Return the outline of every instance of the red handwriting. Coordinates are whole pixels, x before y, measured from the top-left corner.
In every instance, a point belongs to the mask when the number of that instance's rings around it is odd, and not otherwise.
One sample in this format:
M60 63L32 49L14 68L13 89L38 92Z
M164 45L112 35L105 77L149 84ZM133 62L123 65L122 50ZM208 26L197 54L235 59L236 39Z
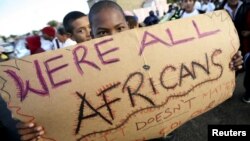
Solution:
M14 81L16 85L18 91L17 94L20 98L21 101L23 101L26 97L29 92L32 92L41 96L44 96L49 95L49 90L47 82L46 82L39 63L38 60L34 60L34 64L38 80L38 81L40 84L41 89L35 88L33 88L32 89L30 80L23 80L15 71L11 70L7 70L5 71ZM53 76L51 75L59 71L68 67L68 64L64 64L60 66L56 67L52 69L49 67L49 63L53 62L57 60L60 61L61 57L62 58L64 57L62 55L58 55L58 56L50 58L46 60L45 60L44 64L47 71L47 74L49 78L52 88L60 87L61 86L71 82L71 79L63 80L59 82L55 82Z
M43 75L42 74L41 68L38 62L38 60L35 60L34 62L36 70L37 77L40 84L42 88L43 89L38 89L32 88L29 80L26 80L25 82L17 75L15 71L9 70L4 71L14 80L14 81L18 90L17 94L20 98L21 101L23 101L26 97L29 91L39 95L42 96L50 95L49 94L49 90ZM25 85L26 83L26 87Z
M86 47L84 46L79 46L75 48L74 48L73 52L71 53L73 53L73 57L75 64L76 67L78 71L82 76L84 72L83 71L80 65L81 64L86 64L98 70L100 70L102 69L93 62L86 60L86 58L88 51ZM83 54L81 58L79 58L77 53L81 51L83 51Z
M37 70L37 77L41 85L42 89L35 89L30 86L30 82L28 79L26 82L26 86L24 85L24 81L18 76L16 72L11 70L5 71L15 82L17 87L19 91L17 94L21 99L22 102L30 91L31 92L44 96L49 94L49 90L44 78L41 70L38 61L34 61L36 72ZM166 89L173 89L177 87L182 85L183 79L187 77L191 77L192 79L196 79L195 69L194 71L195 66L201 68L209 75L208 61L207 54L206 56L206 66L202 65L197 62L193 61L192 64L192 69L190 69L184 64L181 65L180 76L179 82L176 82L168 85L164 79L166 76L176 72L177 70L175 66L171 65L166 66L162 72L160 78L161 85ZM144 34L141 43L139 54L140 55L142 54L146 47L152 46L153 44L160 43L168 47L193 41L196 37L188 37L181 39L174 39L172 31L167 27L166 33L170 40L170 43L167 42L153 34L147 31ZM94 61L87 59L89 55L88 54L88 48L83 45L75 47L72 52L75 65L77 70L80 75L84 75L84 70L87 66L95 69L96 70L101 71L101 67ZM101 51L105 45L112 44L113 38L108 39L104 39L99 42L94 44L97 56L102 64L105 65L111 64L119 62L120 59L113 57L109 59L103 59L106 55L110 54L114 55L115 51L119 50L118 46L105 51ZM67 68L68 64L66 63L60 66L53 68L50 67L49 63L62 59L64 57L60 54L59 56L53 57L45 61L44 64L45 65L48 77L53 88L57 88L68 83L72 81L70 78L57 82L53 79L53 75L55 75L57 71ZM126 90L129 94L132 106L135 106L135 102L133 96L142 97L147 101L154 105L153 101L144 96L137 92L140 89L141 85L137 85L139 86L134 90L130 87L123 88L123 92ZM210 36L217 34L220 30L218 29L206 32L202 32L195 21L192 21L192 24L197 34L197 38L202 38ZM156 94L157 90L154 85L153 78L150 78L149 80L152 90ZM214 65L222 68L220 64L214 63L213 58L211 58ZM140 76L138 73L136 75Z
M147 31L143 34L143 39L142 37L141 45L139 53L139 55L143 55L141 54L143 53L145 48L148 47L152 46L153 44L160 43L165 46L168 47L172 47L176 45L183 44L193 41L196 38L194 37L188 37L183 39L175 40L173 37L171 30L168 28L167 27L166 32L167 34L170 39L171 43L169 43L165 41L153 34ZM211 31L201 33L201 32L197 24L194 20L192 20L192 24L196 32L198 38L203 38L209 36L211 36L221 31L218 29ZM148 42L148 39L150 36L150 40Z
M98 56L102 63L103 64L105 65L106 64L114 63L119 61L119 58L115 58L107 60L104 60L103 56L104 57L106 55L119 49L118 47L110 49L111 50L106 50L108 51L101 53L103 52L101 52L99 47L102 45L107 43L108 42L113 41L113 39L111 38L109 39L107 39L95 44L95 46Z
M74 49L72 53L73 54L73 58L75 63L75 65L78 71L82 76L84 72L82 68L84 67L80 65L82 64L82 65L84 64L89 66L95 69L100 71L101 70L100 66L98 66L96 62L89 60L86 59L88 54L88 48L82 45L75 48ZM120 59L118 58L113 58L106 60L104 59L104 55L105 56L115 51L119 50L119 48L117 47L113 48L103 52L101 52L100 47L102 47L113 41L113 38L108 38L110 39L105 39L99 42L94 44L97 55L99 59L103 65L106 65L119 62ZM82 55L79 53L83 52L83 54Z
M63 57L62 55L58 55L58 56L52 58L47 60L47 61L44 62L47 72L47 73L49 77L49 79L53 88L58 87L67 83L71 82L71 79L64 80L60 82L55 83L54 78L53 80L52 74L68 66L68 64L65 64L57 67L53 69L50 69L49 64L49 62L54 62L52 61L57 60Z

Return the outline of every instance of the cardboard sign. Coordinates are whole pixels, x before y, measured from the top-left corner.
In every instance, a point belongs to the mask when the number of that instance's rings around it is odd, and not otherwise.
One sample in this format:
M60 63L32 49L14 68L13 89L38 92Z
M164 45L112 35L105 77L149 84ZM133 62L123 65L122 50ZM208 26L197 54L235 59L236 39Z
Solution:
M235 28L228 14L224 11L217 12L169 22L146 28L130 30L113 36L104 37L63 49L49 52L1 63L0 68L1 95L6 101L15 116L24 121L31 121L43 126L46 132L43 138L44 140L65 141L114 141L143 140L159 137L167 134L189 120L213 108L227 99L231 96L235 86L235 73L229 69L229 64L233 55L238 51L239 42Z

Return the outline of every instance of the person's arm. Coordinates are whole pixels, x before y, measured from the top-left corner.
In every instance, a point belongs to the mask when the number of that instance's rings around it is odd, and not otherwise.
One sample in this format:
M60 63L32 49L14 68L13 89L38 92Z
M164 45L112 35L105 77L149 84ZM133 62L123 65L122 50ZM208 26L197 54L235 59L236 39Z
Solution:
M243 66L242 67L243 63L243 58L240 51L238 51L233 57L231 60L230 64L229 65L230 69L235 70L235 71L240 70Z
M41 137L45 132L42 126L39 126L34 123L30 123L19 122L16 126L18 130L18 132L20 136L20 140L23 141L36 141L40 139Z

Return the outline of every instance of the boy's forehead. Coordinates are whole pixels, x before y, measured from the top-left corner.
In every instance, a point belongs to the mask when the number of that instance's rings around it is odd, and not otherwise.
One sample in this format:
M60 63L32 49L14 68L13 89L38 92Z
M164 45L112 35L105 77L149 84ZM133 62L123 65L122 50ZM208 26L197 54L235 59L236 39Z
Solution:
M89 20L87 16L82 16L84 17L81 17L75 20L71 23L71 25L73 28L74 29L82 28L83 27L89 27Z
M75 27L80 25L83 26L88 26L89 25L89 21L87 16L82 16L84 17L81 17L72 22L72 26Z
M92 23L102 23L107 21L108 20L124 20L125 18L123 13L121 13L123 12L115 8L103 8L103 9L96 13L91 16L94 16L90 19L92 19Z

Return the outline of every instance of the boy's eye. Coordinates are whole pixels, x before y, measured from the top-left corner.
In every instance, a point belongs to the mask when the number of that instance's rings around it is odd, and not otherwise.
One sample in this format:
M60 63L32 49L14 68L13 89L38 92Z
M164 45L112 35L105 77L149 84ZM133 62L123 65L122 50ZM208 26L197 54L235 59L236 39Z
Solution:
M106 31L99 31L97 34L97 35L102 36L104 36L108 34L108 32Z
M120 32L124 30L126 28L123 26L121 26L117 28L117 31Z
M77 32L82 33L86 32L85 31L84 29L81 29Z

